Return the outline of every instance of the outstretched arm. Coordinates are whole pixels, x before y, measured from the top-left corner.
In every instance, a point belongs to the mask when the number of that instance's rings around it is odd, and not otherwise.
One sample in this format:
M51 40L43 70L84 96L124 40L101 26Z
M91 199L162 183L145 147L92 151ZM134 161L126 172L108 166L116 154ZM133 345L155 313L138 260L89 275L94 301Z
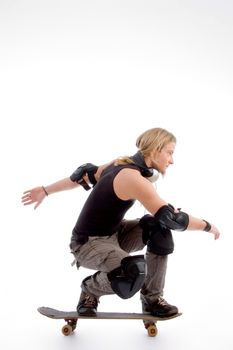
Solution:
M159 196L154 187L148 180L141 176L141 175L137 170L131 169L122 169L117 175L114 181L114 190L118 197L123 200L137 199L151 215L147 218L152 222L158 222L165 227L172 230L184 231L185 230L193 230L206 231L211 233L214 235L214 239L219 239L220 233L215 225L209 223L202 219L194 217L179 210L174 208Z
M45 197L54 193L58 192L72 189L77 187L80 186L78 183L71 181L69 177L58 181L45 187L44 186L36 187L32 189L26 190L23 194L22 199L22 203L25 205L30 205L34 203L35 203L34 209L35 209L41 204Z
M47 186L41 186L30 189L23 192L22 201L23 205L30 205L34 203L35 203L34 209L36 209L42 202L46 196L62 191L73 189L81 186L82 184L76 181L75 179L71 180L72 175L69 177L65 178ZM94 175L97 183L99 179L103 170L109 165L113 162L113 161L109 163L107 163L98 167L96 172ZM90 180L87 174L84 171L82 178L86 184L90 185Z
M216 226L214 224L210 223L208 223L204 220L189 215L189 223L187 229L188 230L198 230L205 231L209 232L213 234L215 240L219 238L220 237L220 233Z

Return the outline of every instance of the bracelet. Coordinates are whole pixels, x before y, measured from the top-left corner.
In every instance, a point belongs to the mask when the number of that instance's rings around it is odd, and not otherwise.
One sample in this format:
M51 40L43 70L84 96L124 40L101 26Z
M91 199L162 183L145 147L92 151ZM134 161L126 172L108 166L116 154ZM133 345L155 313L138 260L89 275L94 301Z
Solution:
M203 219L203 220L206 224L205 229L204 227L203 231L208 232L211 230L211 226L209 222Z
M46 195L47 196L48 196L48 192L46 190L44 186L42 186L42 188L44 191Z

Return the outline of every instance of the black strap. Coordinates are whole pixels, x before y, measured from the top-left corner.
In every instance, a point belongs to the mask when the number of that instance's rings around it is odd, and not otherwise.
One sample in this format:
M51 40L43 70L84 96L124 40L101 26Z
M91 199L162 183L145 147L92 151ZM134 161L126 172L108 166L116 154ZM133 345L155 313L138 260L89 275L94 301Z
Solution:
M82 179L77 182L86 190L90 190L91 188L84 179Z

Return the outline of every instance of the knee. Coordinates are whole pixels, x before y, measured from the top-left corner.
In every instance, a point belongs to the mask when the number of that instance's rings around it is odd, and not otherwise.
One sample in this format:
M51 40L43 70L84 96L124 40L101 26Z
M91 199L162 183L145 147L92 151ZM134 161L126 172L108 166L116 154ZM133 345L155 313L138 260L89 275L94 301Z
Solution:
M137 292L140 290L144 282L146 266L144 256L142 255L135 256L130 256L126 257L121 261L121 265L108 273L108 278L111 284L113 291L119 296L124 299L130 298Z
M146 245L147 243L148 251L158 255L167 255L173 253L174 249L174 243L171 230L167 228L163 227L158 223L154 223L154 218L150 215L145 215L140 221L140 226L142 227L143 233L143 240Z

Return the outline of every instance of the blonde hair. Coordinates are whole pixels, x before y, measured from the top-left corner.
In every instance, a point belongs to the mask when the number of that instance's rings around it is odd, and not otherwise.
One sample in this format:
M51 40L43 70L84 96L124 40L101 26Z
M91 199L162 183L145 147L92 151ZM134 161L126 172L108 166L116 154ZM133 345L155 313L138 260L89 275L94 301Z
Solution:
M164 146L171 142L175 142L176 144L176 138L173 134L166 130L162 128L153 128L144 132L138 137L136 141L136 145L138 149L141 153L143 157L145 157L149 155L153 150L157 150L159 153L163 148ZM132 159L130 157L126 156L125 157L121 157L116 160L114 164L117 165L131 164L134 163Z

